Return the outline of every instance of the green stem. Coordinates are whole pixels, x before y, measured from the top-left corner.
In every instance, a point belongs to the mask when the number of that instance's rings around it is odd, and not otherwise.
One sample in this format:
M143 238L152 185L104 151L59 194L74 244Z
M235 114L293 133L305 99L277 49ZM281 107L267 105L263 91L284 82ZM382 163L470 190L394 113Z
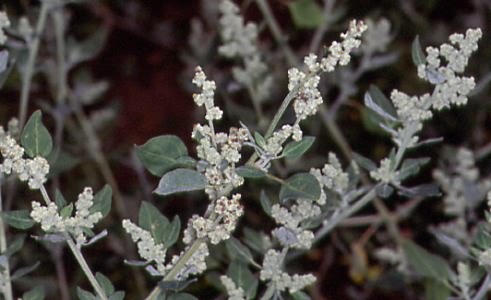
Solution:
M4 287L2 291L4 296L5 300L14 300L13 296L12 289L10 274L10 268L8 259L6 259L4 265L5 270L2 272L5 280L4 283ZM2 218L0 218L0 253L4 253L7 249L6 228ZM0 212L2 211L3 203L1 193L1 182L0 184Z
M199 248L199 246L205 241L201 239L196 239L187 251L183 255L178 261L175 265L163 279L162 282L173 281L179 273L186 265L191 258ZM158 284L152 291L144 300L157 300L160 295L162 291Z
M97 294L100 300L109 300L106 296L104 291L97 281L84 258L79 248L78 248L70 237L68 237L67 243L77 261Z
M35 34L32 41L31 40L28 46L28 58L26 66L24 73L22 77L22 83L20 104L19 115L19 128L22 129L26 121L27 112L29 97L34 70L37 56L39 49L41 37L43 31L45 26L48 13L50 7L47 1L41 1L41 8L37 23L36 28Z

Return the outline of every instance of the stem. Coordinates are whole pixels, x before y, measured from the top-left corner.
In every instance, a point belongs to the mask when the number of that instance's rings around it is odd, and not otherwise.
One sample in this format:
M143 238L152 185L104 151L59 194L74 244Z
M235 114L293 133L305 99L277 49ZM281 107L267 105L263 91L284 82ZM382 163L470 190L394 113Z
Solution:
M28 48L29 53L25 71L22 77L22 83L20 104L19 115L19 127L21 131L26 121L26 117L27 113L28 103L34 69L38 52L42 33L44 29L49 9L48 1L41 1L41 8L36 27L36 31L32 41L30 41Z
M12 289L10 274L10 268L8 259L5 260L5 264L4 266L5 270L2 272L5 280L4 285L5 283L5 286L2 291L4 296L5 300L14 300L13 296ZM4 253L7 249L6 228L2 218L0 218L0 253ZM1 182L0 185L0 212L2 211L3 203L2 204L1 187ZM2 178L1 179L3 180L3 176L1 176Z
M188 250L187 250L170 271L163 279L162 282L170 281L175 280L175 278L193 255L198 250L200 245L205 241L201 239L196 239L193 243ZM144 300L157 300L160 295L162 291L158 284L152 291Z
M274 284L270 284L268 287L268 288L260 299L261 300L267 300L271 299L274 294L276 290Z
M57 64L58 86L56 100L59 105L65 102L67 93L67 78L66 55L66 48L64 36L65 28L63 13L62 9L58 9L54 11L53 16L55 30L56 44Z
M75 244L71 238L67 241L67 243L80 266L96 292L98 296L101 300L108 300L102 288L97 281L89 267L82 254L80 250Z

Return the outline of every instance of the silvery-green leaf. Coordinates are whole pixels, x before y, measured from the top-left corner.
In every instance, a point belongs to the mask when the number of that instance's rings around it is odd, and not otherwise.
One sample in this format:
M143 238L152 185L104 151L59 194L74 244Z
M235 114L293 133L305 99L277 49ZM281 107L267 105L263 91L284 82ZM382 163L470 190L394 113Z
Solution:
M390 184L383 183L385 184L378 185L376 188L376 192L379 197L383 198L387 198L393 193L394 189Z
M123 300L125 296L125 292L121 291L118 291L116 292L110 296L108 300Z
M56 189L55 194L55 204L57 205L58 209L58 211L61 211L62 208L66 206L67 202L63 195L59 189Z
M364 102L367 107L371 109L379 115L385 119L394 122L398 121L397 117L397 113L395 109L390 100L386 98L386 97L379 88L374 85L371 85L369 91L365 93Z
M485 250L491 248L491 235L487 229L485 224L480 224L479 223L477 232L475 238L474 236L473 244L481 250Z
M101 51L104 45L108 35L108 29L99 26L97 31L84 40L81 41L77 41L72 38L68 38L67 45L68 58L67 58L70 67L93 58Z
M424 53L419 40L419 36L416 36L412 44L412 50L411 55L412 53L412 59L415 66L418 66L426 63L426 57Z
M167 173L162 177L156 190L154 191L155 193L163 196L181 192L195 191L205 189L207 182L206 178L200 173L196 171L187 169L177 169Z
M265 245L264 234L259 233L251 229L246 227L243 232L244 236L242 240L249 248L257 252L258 253L264 254L266 250L267 246Z
M168 224L165 228L162 241L166 248L168 248L175 244L179 236L181 225L179 216L176 215L171 223Z
M108 215L111 209L112 191L112 189L107 183L101 190L94 195L92 207L89 209L90 213L100 212L102 215L104 217Z
M169 226L169 222L167 218L159 211L157 207L148 202L144 201L141 205L139 212L138 224L141 228L150 232L152 236L156 243L162 243L165 237L166 228Z
M444 83L446 81L446 77L442 74L436 70L428 68L426 70L426 75L430 83L436 85Z
M2 73L7 70L9 59L9 53L6 49L0 51L0 73Z
M77 288L77 295L79 300L98 300L98 298L91 293L78 287Z
M190 294L186 293L177 293L179 294L174 294L169 297L168 300L197 300L199 299L195 297Z
M426 146L433 145L439 143L441 143L444 139L441 137L437 137L439 138L433 138L422 141L410 147L411 148L416 148L422 146Z
M236 168L235 170L238 175L245 178L260 178L265 176L265 172L255 167L244 165L246 166L241 166Z
M42 236L31 236L36 240L41 241L45 241L53 243L61 243L67 241L69 238L65 235L61 233L54 233L52 234L46 234Z
M147 261L133 260L124 260L124 262L126 265L138 267L142 267L148 265L148 263Z
M353 152L353 157L355 161L359 166L368 171L373 171L377 169L377 167L375 163L369 159L355 152Z
M4 222L13 227L17 229L21 229L23 230L31 228L35 223L30 216L30 211L28 210L17 210L13 211L4 211L0 213L0 216Z
M41 156L46 157L50 154L52 150L53 144L52 138L49 132L42 122L42 114L40 110L36 110L31 116L25 125L21 137L21 145L24 147L26 154L32 158L36 156Z
M256 131L254 134L255 141L258 146L264 149L267 143L266 144L266 140L260 133Z
M300 141L293 141L287 144L284 149L281 155L281 157L292 158L297 158L304 154L307 150L311 147L315 140L315 137L310 136L306 136Z
M272 206L271 201L268 196L264 190L262 190L260 194L260 202L264 212L269 215L271 215L271 208Z
M287 247L291 246L297 243L298 239L295 233L291 230L287 228L282 226L273 230L272 235L279 241L282 246Z
M147 265L145 268L146 271L152 276L162 276L160 272L152 265Z
M301 199L310 200L314 201L320 198L321 192L321 188L319 183L317 179L312 175L308 173L299 173L292 176L285 181L280 190L279 197L280 201L284 202L290 199Z
M297 291L299 292L296 292L290 295L292 296L293 300L311 300L312 298L310 296L305 293L301 291Z
M184 289L190 285L191 284L197 281L196 277L191 279L178 281L177 280L169 281L159 281L158 286L164 291L171 291L178 292Z
M30 273L36 269L40 264L41 263L37 262L31 266L19 268L12 274L11 278L12 280L16 280Z
M400 186L398 188L398 193L409 198L418 197L436 197L441 195L441 193L437 184L431 183L429 184L424 184L409 188L407 188Z
M6 251L1 254L9 257L21 250L24 244L26 236L25 234L20 234L22 235L18 235L12 240L14 241L9 241L9 244Z
M235 260L229 266L227 271L227 275L232 279L237 286L242 288L244 292L247 299L253 299L256 295L258 284L258 280L256 278L245 264Z
M84 244L84 246L89 246L93 244L102 239L108 235L108 231L105 229L99 233L98 234L93 236L89 241Z
M250 263L255 261L254 260L250 251L250 250L237 239L233 237L232 237L226 241L226 247L232 261L233 260L238 259L246 263Z
M404 253L410 266L411 266L419 273L424 277L433 279L441 281L445 281L449 279L451 274L451 270L447 262L442 258L433 254L429 253L428 251L409 240L403 240L402 246Z
M473 97L488 89L489 85L491 82L491 72L489 73L488 73L483 77L482 77L476 85L476 86L468 95L469 98ZM0 86L1 88L1 84Z
M447 285L442 283L442 282L435 279L426 279L424 283L425 289L425 299L438 300L446 300L450 298L451 292L450 288Z
M411 158L405 159L404 160L401 165L398 177L399 180L403 180L413 175L416 175L419 171L421 166L425 165L426 164L430 161L430 158L426 157L422 158L412 159Z
M105 295L108 296L112 295L115 291L114 287L109 278L106 277L106 276L99 272L98 271L95 275L97 281L100 285L104 291Z
M431 233L434 235L439 242L447 247L458 259L462 260L467 257L468 257L469 253L467 246L462 245L462 243L441 230L432 228L430 228Z
M77 95L80 102L84 105L89 105L94 103L98 99L102 97L107 91L109 87L109 83L106 81L101 81L97 82L85 83L80 83L76 85L74 91Z
M172 135L164 135L156 137L149 140L143 145L136 147L136 153L138 157L147 170L152 174L159 177L163 176L167 172L177 167L181 166L183 162L182 159L188 155L186 146L179 137Z
M60 216L65 219L71 217L73 210L73 203L71 203L62 208L60 212Z
M43 300L45 297L45 292L43 287L39 286L35 288L28 291L23 294L22 299L23 300Z
M312 0L295 0L287 3L291 16L296 27L306 29L311 29L316 28L321 25L324 19L324 16L322 8L316 1Z

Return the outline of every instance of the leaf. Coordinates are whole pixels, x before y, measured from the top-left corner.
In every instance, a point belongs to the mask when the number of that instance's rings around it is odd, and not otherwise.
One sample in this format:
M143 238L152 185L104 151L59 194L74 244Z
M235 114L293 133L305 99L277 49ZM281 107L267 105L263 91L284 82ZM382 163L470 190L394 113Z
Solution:
M243 232L244 233L243 242L250 248L255 251L259 253L264 254L266 250L265 248L263 236L262 234L255 231L251 229L246 227Z
M73 210L73 203L69 203L71 204L65 206L60 212L60 216L65 219L69 218L72 214Z
M93 244L102 239L108 235L108 231L105 229L99 233L91 238L88 242L84 243L83 246L89 246Z
M432 279L428 279L424 281L425 291L425 295L426 295L425 299L438 300L446 300L450 297L451 293L451 291L447 286L436 280Z
M230 264L228 269L227 274L234 282L237 286L242 288L244 292L247 299L251 299L255 298L256 293L257 293L258 281L246 265L240 262L235 260Z
M236 259L238 259L246 263L253 263L254 261L252 254L248 248L244 245L237 239L233 237L232 237L226 241L226 247L232 261Z
M149 140L143 145L136 147L136 153L138 157L147 170L152 174L159 177L163 176L167 172L177 167L182 165L182 161L178 160L188 155L186 146L181 139L173 135L165 135L156 137Z
M398 177L399 180L403 180L418 173L420 169L420 167L426 164L430 161L430 158L426 157L422 158L412 159L404 159L401 166Z
M72 66L91 59L98 55L98 54L102 49L104 45L108 35L109 31L105 28L99 28L97 31L84 40L80 41L76 41L72 38L69 38L67 42L67 47L68 57L67 59Z
M305 136L302 140L297 142L293 141L287 144L284 149L282 153L281 157L292 158L297 158L304 154L307 150L311 147L315 140L315 137L309 136Z
M381 184L376 187L376 193L379 197L384 198L388 198L394 192L394 188L389 184Z
M105 295L109 297L111 295L112 295L115 291L114 287L109 278L108 278L104 275L101 273L97 272L95 276L98 282L104 291Z
M89 210L90 213L100 212L102 215L104 217L108 215L111 209L112 191L112 189L107 183L99 192L94 195L93 204L91 208Z
M8 67L9 57L9 52L6 50L4 49L0 51L0 73L2 73L6 71Z
M181 227L180 218L177 216L175 216L172 222L167 226L165 228L163 236L163 242L166 248L168 248L175 244L179 236L180 231Z
M437 184L433 183L428 183L430 184L423 184L409 188L406 188L401 186L397 187L399 188L398 193L409 198L420 197L426 198L429 197L436 197L441 195L441 193Z
M45 297L45 292L43 287L41 286L39 286L35 288L30 290L30 291L24 293L22 297L22 300L43 300Z
M139 212L138 224L141 228L150 232L152 236L156 243L161 243L163 242L166 229L169 225L168 219L159 211L157 207L148 202L143 201L141 205Z
M265 172L255 167L249 166L245 165L247 166L241 166L236 168L235 171L239 176L246 178L260 178L265 176L266 174Z
M1 254L6 256L9 257L21 250L24 244L26 235L22 234L21 235L17 235L13 241L9 243L7 250L3 253Z
M12 280L16 280L34 271L40 264L41 263L37 262L31 266L19 268L12 274L11 278Z
M66 206L67 202L63 195L59 189L56 189L55 194L55 202L57 206L59 211L64 207Z
M418 66L426 63L426 58L422 48L419 40L419 36L416 36L412 44L412 59L415 66Z
M154 192L155 193L163 196L181 192L186 192L190 191L201 190L206 187L207 181L205 177L200 173L196 171L187 169L177 169L172 171L165 174L161 179L157 188Z
M486 224L480 224L479 223L477 232L473 242L473 244L479 248L479 249L484 250L491 248L491 236L486 228Z
M174 294L169 297L168 300L197 300L199 299L190 294L186 293L177 293L179 294Z
M178 292L184 289L190 285L191 284L197 281L196 277L191 279L183 280L179 281L175 280L171 281L159 281L158 285L164 292L169 290L172 291Z
M288 3L288 7L294 23L298 28L311 29L317 28L318 26L322 24L324 17L321 6L317 2L313 0L295 0Z
M369 159L355 152L353 152L353 158L358 165L364 169L368 171L373 171L377 169L377 167L375 163Z
M42 114L40 110L36 110L31 116L27 122L23 130L21 137L21 144L24 148L27 155L32 158L36 156L41 156L46 157L50 154L52 150L53 144L52 138L49 132L42 122L41 118Z
M78 287L77 288L77 295L79 299L80 300L98 300L96 296L93 295L93 294Z
M437 280L443 282L449 279L451 272L450 268L447 263L444 259L436 255L429 253L428 251L409 240L404 240L402 244L403 250L407 259L409 264L419 273L423 276L429 278Z
M16 210L14 211L7 211L1 212L1 214L0 215L3 221L14 228L23 230L31 228L35 223L30 216L30 211L28 210Z
M257 145L262 148L265 148L267 143L266 144L266 139L258 132L256 131L254 134L254 138Z
M263 209L266 214L271 215L271 210L272 206L271 201L268 196L264 190L262 190L260 194L260 202Z
M118 291L116 292L109 297L109 300L123 300L125 296L125 292L123 291Z
M290 295L292 296L293 300L311 300L312 298L310 296L305 293L301 291L297 291L299 292L296 292Z
M397 117L397 113L394 107L390 101L382 92L379 88L374 85L371 85L369 91L365 93L364 100L364 104L369 108L375 112L380 116L385 119L394 122L398 121Z
M316 178L312 175L308 173L299 173L292 176L284 182L280 190L279 197L281 202L291 199L303 199L310 200L314 201L320 198L321 192L321 188L319 183Z

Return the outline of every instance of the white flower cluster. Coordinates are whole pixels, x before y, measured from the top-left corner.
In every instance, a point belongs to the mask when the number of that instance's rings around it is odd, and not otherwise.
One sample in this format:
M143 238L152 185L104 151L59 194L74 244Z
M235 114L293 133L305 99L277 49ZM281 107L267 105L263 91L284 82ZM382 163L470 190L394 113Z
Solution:
M87 241L84 228L92 229L97 222L102 219L102 214L99 212L91 213L90 209L93 205L93 192L90 187L86 187L83 192L79 194L78 199L75 204L76 211L75 216L63 217L58 213L58 208L54 202L47 203L47 206L42 206L39 202L33 201L30 215L34 221L41 224L41 228L46 232L67 233L71 234L79 247Z
M195 103L199 106L205 106L206 112L205 119L209 121L218 120L222 118L223 112L222 110L214 105L214 94L216 87L215 81L207 80L206 76L201 67L197 67L195 75L192 82L197 86L203 90L200 94L194 94L193 96Z
M310 174L314 175L319 182L320 186L323 187L321 190L321 197L319 201L318 201L321 205L325 203L326 199L326 195L323 188L324 187L337 193L342 196L347 192L349 182L349 178L348 173L344 172L340 163L336 155L330 152L328 158L328 163L323 166L322 170L313 168L310 170Z
M398 180L399 172L397 171L394 172L392 164L390 159L386 158L384 158L381 162L380 166L377 170L370 171L370 175L374 180L379 181L383 183L394 183L398 184L399 182Z
M362 47L366 52L382 52L386 50L387 45L391 42L392 38L390 33L391 29L391 24L389 20L385 18L382 18L377 21L370 19L365 20L367 31L363 34L363 38Z
M215 204L213 218L206 218L196 215L191 218L188 223L188 227L184 233L184 242L188 244L193 240L197 238L208 238L212 244L217 244L224 240L229 239L231 234L235 228L239 217L243 215L243 208L240 202L241 194L234 194L231 199L224 197L218 199Z
M276 237L283 247L292 247L300 249L310 249L312 245L312 241L314 237L313 231L305 230L302 226L302 222L306 221L313 218L318 217L321 213L320 207L310 200L297 199L295 204L288 208L277 204L273 205L271 209L271 215L275 220L277 224L284 225L273 230L273 235Z
M220 32L224 45L220 46L219 53L228 58L240 58L243 60L244 68L234 67L233 72L234 78L240 83L247 87L251 87L255 89L255 93L258 100L264 100L269 94L273 82L273 78L267 75L268 67L261 59L257 46L258 29L256 25L250 22L245 24L243 17L239 13L239 7L230 0L221 0L219 8L221 14L220 23Z
M0 45L4 45L6 43L7 39L7 37L4 31L4 28L10 27L10 21L6 13L7 12L0 11Z
M0 127L0 152L4 159L0 167L0 172L7 174L15 173L21 181L27 181L30 189L38 189L46 182L49 171L49 164L45 158L38 156L33 159L24 159L24 150L16 141L10 134L4 131L3 127Z
M165 264L166 250L165 246L162 244L157 244L152 237L151 233L141 228L134 224L129 220L123 220L122 224L127 233L131 236L133 242L137 243L138 251L139 255L149 263L155 263L156 270L160 276L164 276L168 269Z
M223 276L220 276L220 280L223 285L225 288L229 297L228 296L228 300L246 300L245 296L244 295L244 290L240 287L237 286L232 279L225 275L221 275Z
M276 290L280 291L284 291L288 289L290 293L294 293L298 291L315 282L316 278L312 274L302 275L295 274L292 276L282 270L282 267L284 258L284 254L276 251L271 248L265 255L264 259L260 273L260 279L263 281L270 281L275 285Z
M479 180L479 171L475 164L474 154L469 149L463 148L459 148L455 154L455 158L451 160L452 168L446 172L440 168L433 171L433 178L439 183L440 187L445 193L444 199L444 211L447 215L459 217L464 217L466 209L475 207L484 199L486 194L491 188L491 181L487 180ZM470 196L469 191L474 191L473 199L466 199Z

